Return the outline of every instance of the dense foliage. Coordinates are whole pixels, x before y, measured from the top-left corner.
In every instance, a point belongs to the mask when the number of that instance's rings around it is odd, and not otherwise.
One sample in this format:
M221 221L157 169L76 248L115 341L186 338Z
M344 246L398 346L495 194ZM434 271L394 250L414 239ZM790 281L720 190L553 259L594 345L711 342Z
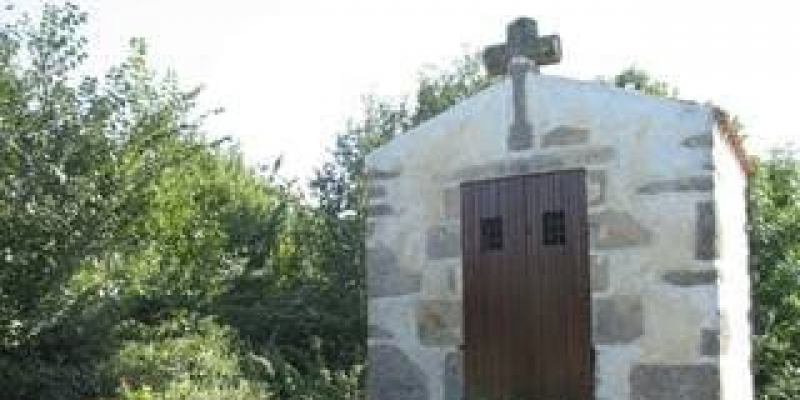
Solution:
M81 29L87 16L71 5L45 7L39 20L6 21L0 32L0 391L6 399L154 398L358 398L360 391L359 379L363 357L363 313L358 312L363 285L360 271L330 259L340 252L317 245L331 242L324 213L303 199L298 189L281 181L275 169L257 170L247 166L236 149L205 139L201 123L210 114L196 111L197 90L183 90L172 75L158 76L147 67L145 43L132 40L130 57L100 80L76 75L86 55Z
M202 129L204 118L214 114L196 110L197 90L183 90L173 75L159 76L148 68L146 47L141 40L132 40L130 56L101 79L78 76L85 54L86 39L80 33L87 17L76 6L45 6L41 18L4 21L0 35L0 394L13 399L164 399L361 398L366 329L363 252L364 214L362 165L365 153L397 134L430 117L485 85L478 63L470 57L456 64L455 72L422 75L415 103L367 100L364 114L338 136L332 160L321 167L311 183L313 201L304 197L300 189L280 179L279 161L261 170L247 166L236 148L207 140Z
M330 161L320 166L310 184L310 199L294 184L281 180L278 160L264 169L248 166L235 146L205 137L202 121L215 113L196 110L197 90L184 90L173 75L159 76L148 67L146 45L140 40L131 41L130 56L101 79L77 75L86 54L82 28L87 16L72 5L45 7L40 19L1 20L0 33L0 393L8 399L121 399L362 399L366 332L364 249L366 194L363 159L369 151L489 85L477 57L467 56L447 69L424 72L411 99L365 98L364 112L336 136ZM758 162L751 180L750 201L754 291L758 301L757 380L762 400L782 400L800 397L800 332L794 322L800 317L799 283L800 161L784 156ZM676 96L676 90L632 67L609 82L655 95Z
M773 157L758 163L750 183L750 245L752 256L753 291L756 304L755 336L756 378L760 400L784 400L800 398L800 296L800 160L791 154L779 153Z

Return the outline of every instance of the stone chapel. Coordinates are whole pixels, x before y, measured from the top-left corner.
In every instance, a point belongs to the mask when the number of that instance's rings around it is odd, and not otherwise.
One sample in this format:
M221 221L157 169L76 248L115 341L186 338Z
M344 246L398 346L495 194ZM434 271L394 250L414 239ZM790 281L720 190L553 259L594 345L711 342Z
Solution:
M648 95L598 82L586 82L539 74L537 68L560 60L560 43L555 36L537 36L535 21L523 17L509 25L507 44L489 47L485 53L487 69L497 77L491 86L374 151L366 158L370 201L366 243L368 284L368 393L371 400L713 400L753 399L750 357L748 246L746 231L747 164L741 148L709 105Z

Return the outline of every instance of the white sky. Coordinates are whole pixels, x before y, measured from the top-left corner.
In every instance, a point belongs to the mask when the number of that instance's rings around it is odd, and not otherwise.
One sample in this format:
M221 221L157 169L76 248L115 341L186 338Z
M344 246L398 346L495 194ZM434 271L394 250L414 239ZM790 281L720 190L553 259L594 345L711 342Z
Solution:
M404 95L413 90L417 75L425 65L445 65L466 52L504 40L505 25L519 15L538 19L540 33L561 35L565 55L560 65L543 68L543 73L582 79L610 76L633 64L678 87L682 98L718 103L740 117L750 138L750 151L761 152L793 138L800 69L798 4L791 0L630 0L588 1L584 0L398 1L340 0L77 0L89 13L90 69L98 74L124 56L128 37L137 36L146 38L157 69L174 68L186 85L205 84L204 98L208 107L224 106L226 113L212 120L208 128L217 134L237 137L250 161L261 162L283 153L286 174L306 177L322 161L335 133L343 128L347 119L358 115L361 96L371 93L393 96ZM10 0L29 9L41 0Z

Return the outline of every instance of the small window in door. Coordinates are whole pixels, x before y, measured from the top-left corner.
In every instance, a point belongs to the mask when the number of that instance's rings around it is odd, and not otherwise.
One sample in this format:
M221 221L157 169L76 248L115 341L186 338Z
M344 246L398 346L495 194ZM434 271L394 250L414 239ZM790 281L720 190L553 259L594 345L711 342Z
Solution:
M503 250L503 222L501 217L491 217L489 218L481 218L480 224L481 234L480 244L482 252L495 251Z
M564 245L566 240L566 236L565 215L563 210L556 211L547 211L543 213L542 220L542 230L543 244L549 246Z

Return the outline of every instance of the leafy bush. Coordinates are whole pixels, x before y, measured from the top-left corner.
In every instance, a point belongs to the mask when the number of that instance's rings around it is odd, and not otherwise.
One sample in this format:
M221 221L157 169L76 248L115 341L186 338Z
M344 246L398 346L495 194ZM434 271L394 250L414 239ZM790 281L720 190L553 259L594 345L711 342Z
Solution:
M281 399L295 399L302 400L325 399L357 400L366 398L363 390L364 368L362 364L356 364L345 370L334 370L325 364L317 349L317 356L311 358L301 369L290 363L278 351L270 352L263 356L253 352L249 353L247 357L249 370L252 374L268 384L275 397Z
M750 218L749 229L752 266L756 332L754 344L757 388L761 400L786 400L800 398L800 327L797 323L800 318L800 161L793 154L777 153L773 158L761 161L757 165L750 183Z
M233 346L230 331L216 324L210 317L201 317L194 315L178 314L153 327L137 323L121 327L131 339L123 341L119 350L109 362L113 375L119 377L120 381L130 387L146 386L158 390L165 388L168 383L179 379L221 381L232 381L241 378L236 350Z
M222 399L229 400L265 400L271 398L259 390L252 387L248 381L241 381L235 386L216 386L210 385L206 382L199 382L188 380L179 380L181 381L172 382L161 392L156 392L147 386L134 390L123 386L122 392L120 396L120 400L218 400Z

